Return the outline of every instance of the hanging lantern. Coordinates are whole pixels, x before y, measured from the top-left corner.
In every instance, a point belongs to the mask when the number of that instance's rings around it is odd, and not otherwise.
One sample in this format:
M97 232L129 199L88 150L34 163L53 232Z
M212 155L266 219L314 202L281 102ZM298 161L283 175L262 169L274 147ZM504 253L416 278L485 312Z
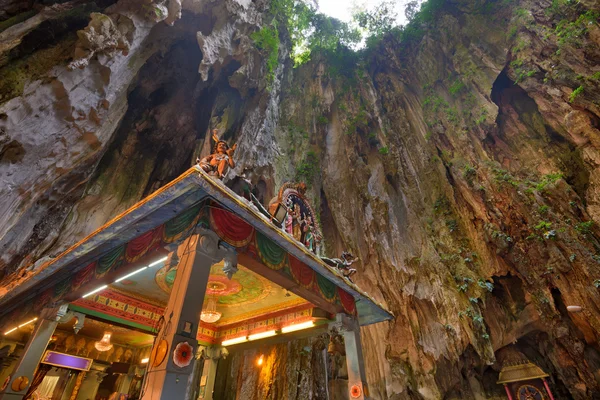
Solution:
M200 317L201 320L207 323L213 323L217 321L221 318L222 314L216 310L216 305L217 301L215 296L210 296L207 301L206 307L203 307Z
M99 341L95 342L95 346L96 350L102 352L110 350L114 346L110 343L110 339L112 334L111 332L105 332L103 338Z

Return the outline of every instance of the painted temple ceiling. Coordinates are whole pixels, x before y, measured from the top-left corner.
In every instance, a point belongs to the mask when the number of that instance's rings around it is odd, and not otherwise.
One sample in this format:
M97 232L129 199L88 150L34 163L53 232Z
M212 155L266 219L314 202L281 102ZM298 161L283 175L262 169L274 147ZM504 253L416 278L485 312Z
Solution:
M310 306L309 302L239 264L239 269L230 280L222 270L223 262L212 265L205 302L212 296L216 301L218 311L223 315L213 326L220 327L271 314L303 306ZM149 327L154 326L167 303L175 280L177 268L170 268L163 263L153 268L149 268L129 278L110 285L108 289L98 293L94 297L78 300L75 304L87 310L94 310L98 312L97 317L109 319L116 317L127 322L139 323Z

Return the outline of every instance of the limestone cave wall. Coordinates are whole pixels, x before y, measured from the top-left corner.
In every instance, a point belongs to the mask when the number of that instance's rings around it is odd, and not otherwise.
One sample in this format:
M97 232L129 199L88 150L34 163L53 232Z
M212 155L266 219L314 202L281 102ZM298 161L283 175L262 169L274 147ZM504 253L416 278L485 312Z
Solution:
M502 363L525 356L548 372L556 398L592 399L600 394L600 295L599 203L600 56L597 2L447 0L419 39L403 44L392 34L360 56L342 52L335 60L315 53L309 63L292 69L284 34L273 79L266 74L265 55L255 47L249 35L261 27L269 2L260 0L119 2L106 1L34 2L0 1L0 75L0 295L37 274L42 263L191 166L196 158L210 151L209 128L220 128L225 138L238 144L236 173L259 185L268 200L280 183L292 179L306 181L323 225L327 254L334 255L346 249L361 258L356 283L393 311L397 319L362 329L370 391L374 399L501 399L504 391L495 383ZM273 367L285 360L299 368L286 370L285 379L261 379L249 366L254 354L236 354L227 362L234 374L223 385L248 398L307 398L297 390L299 371L306 371L318 352L313 342L273 346ZM309 388L321 376L314 368L305 378ZM579 314L566 311L571 304L583 307Z

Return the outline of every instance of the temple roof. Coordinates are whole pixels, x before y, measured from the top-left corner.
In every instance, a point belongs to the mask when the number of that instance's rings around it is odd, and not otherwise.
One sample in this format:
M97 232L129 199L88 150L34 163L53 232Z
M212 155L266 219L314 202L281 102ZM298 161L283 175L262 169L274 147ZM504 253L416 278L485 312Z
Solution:
M249 202L238 196L221 182L210 177L198 167L193 167L178 178L155 192L115 218L50 261L38 267L32 277L13 288L0 299L0 322L4 324L6 319L13 320L29 313L38 312L40 307L59 300L73 301L69 296L89 283L103 283L102 276L112 268L126 270L127 262L133 267L151 252L156 252L161 246L172 242L181 235L189 234L189 228L201 222L203 209L207 214L207 224L214 223L214 213L230 214L229 221L252 230L252 243L244 242L243 250L256 246L259 260L261 245L286 254L286 270L300 270L301 275L312 279L319 295L327 300L335 301L338 307L348 311L346 304L350 300L361 325L366 325L392 319L393 315L357 286L346 279L335 269L328 266L301 244L275 226ZM139 243L144 241L151 241L142 251ZM253 263L251 257L246 256L246 262ZM130 251L132 247L139 250Z
M501 384L543 378L550 376L544 372L541 368L534 364L530 362L525 362L518 364L514 365L510 365L504 366L500 372L499 379L497 383Z

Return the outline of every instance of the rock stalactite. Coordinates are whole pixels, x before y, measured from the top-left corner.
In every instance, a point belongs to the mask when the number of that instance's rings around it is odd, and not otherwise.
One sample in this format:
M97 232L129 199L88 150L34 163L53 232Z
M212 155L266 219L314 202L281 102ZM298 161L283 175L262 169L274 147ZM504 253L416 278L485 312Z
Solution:
M334 255L347 249L361 259L355 281L396 314L396 320L362 330L371 396L377 399L502 399L505 393L496 382L503 360L525 356L546 371L556 398L593 399L600 393L600 230L600 34L598 5L591 0L569 5L560 1L447 1L418 38L407 44L390 35L358 57L344 52L337 61L316 53L307 64L293 69L285 34L281 34L277 67L268 73L264 55L250 37L265 24L269 1L242 1L78 1L55 4L0 0L0 111L0 280L0 296L22 281L35 276L43 262L190 167L197 157L209 154L211 129L218 128L224 139L238 142L235 172L263 188L268 199L283 181L306 180L313 203L319 206L327 253ZM251 367L254 354L239 352L226 361L232 372L220 383L244 398L324 398L315 385L323 371L309 371L319 349L307 340L269 348L268 368L288 367L281 377ZM582 306L580 314L567 311L570 305ZM306 397L300 384L315 389Z

